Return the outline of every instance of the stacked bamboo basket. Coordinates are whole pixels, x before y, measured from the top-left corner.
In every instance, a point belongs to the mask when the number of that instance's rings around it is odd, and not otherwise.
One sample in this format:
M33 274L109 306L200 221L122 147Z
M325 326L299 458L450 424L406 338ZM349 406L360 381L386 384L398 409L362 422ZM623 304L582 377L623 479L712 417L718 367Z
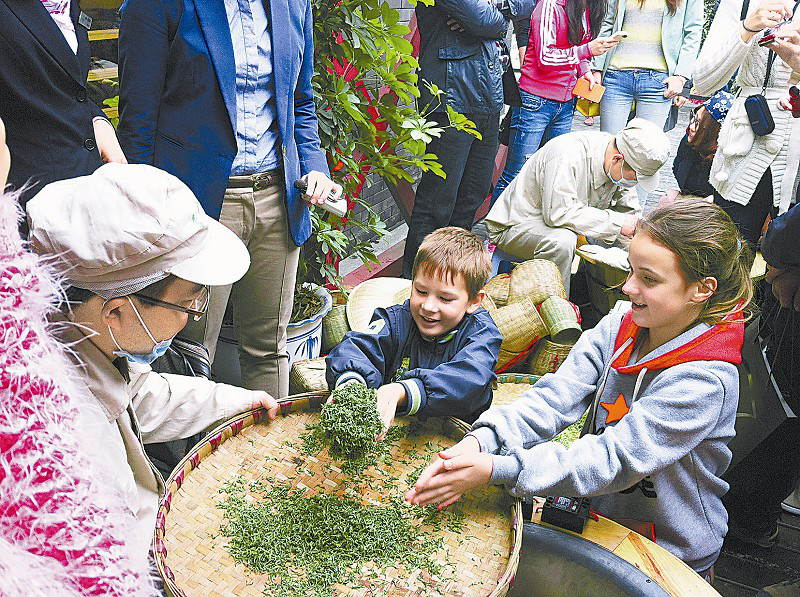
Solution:
M577 307L568 301L558 268L551 261L536 259L518 264L511 273L494 276L485 287L487 298L483 305L490 313L503 336L497 368L498 372L524 372L539 376L557 369L581 334L580 317Z

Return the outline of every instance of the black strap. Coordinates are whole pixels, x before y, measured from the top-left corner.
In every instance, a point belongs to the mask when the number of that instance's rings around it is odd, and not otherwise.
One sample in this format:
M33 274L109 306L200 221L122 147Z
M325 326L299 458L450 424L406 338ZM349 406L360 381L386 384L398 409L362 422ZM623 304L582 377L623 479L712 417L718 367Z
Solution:
M743 21L746 19L748 10L749 8L749 0L743 0L743 3L741 11L740 20Z
M772 67L776 57L776 55L774 51L770 49L769 51L769 55L767 60L767 64L764 82L762 89L761 94L764 95L768 86L768 83L771 72Z

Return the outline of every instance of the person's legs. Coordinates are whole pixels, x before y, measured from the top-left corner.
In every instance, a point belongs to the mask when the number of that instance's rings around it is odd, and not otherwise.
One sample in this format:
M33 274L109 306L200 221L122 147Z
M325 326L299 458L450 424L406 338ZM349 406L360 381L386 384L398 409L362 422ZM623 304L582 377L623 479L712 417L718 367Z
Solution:
M659 128L663 128L670 111L672 100L663 96L666 86L667 73L650 70L639 70L633 72L635 84L636 117L645 119L656 124ZM639 198L640 205L645 206L648 194L645 190L637 186L637 194Z
M724 199L718 192L714 192L714 203L720 206L733 220L742 236L754 250L758 243L764 223L773 206L773 188L771 172L768 168L759 182L747 205L743 205Z
M666 86L667 73L650 70L639 70L633 72L635 84L636 117L645 119L663 128L670 111L672 99L664 97Z
M601 131L615 134L624 128L627 123L634 97L635 87L632 71L614 70L608 69L603 80L605 90L600 105L600 127Z
M464 132L446 128L440 137L434 137L426 148L426 152L436 154L439 162L447 176L446 180L430 171L423 173L417 189L404 251L403 275L410 278L411 270L417 250L423 239L427 234L449 223L458 194L460 183L473 141L475 137ZM445 127L449 121L445 113L433 113L429 118ZM473 121L475 115L466 115Z
M476 117L475 123L482 136L482 140L474 140L470 149L459 185L458 194L448 224L470 230L474 223L476 213L485 200L491 188L492 175L499 142L498 138L499 120L499 113Z
M206 315L196 322L191 318L181 334L191 340L202 343L208 350L211 363L214 362L217 344L224 317L232 289L232 285L210 287L209 305ZM252 203L252 190L243 189L228 189L225 194L219 222L234 232L247 246L252 230L252 211L246 207Z
M493 205L502 192L511 182L521 170L527 160L539 147L545 131L557 114L559 102L555 102L520 90L523 104L521 108L512 108L511 135L507 159L504 169L493 190L491 202Z
M489 228L490 240L502 250L521 259L546 259L552 261L559 269L566 292L569 297L571 274L571 268L576 246L577 236L574 232L565 228L554 228L549 226L540 218L530 218L523 223L502 229L495 228L490 223Z
M559 104L555 113L542 138L540 146L544 146L550 140L558 136L571 132L572 128L573 116L575 103L571 100L566 102L556 102Z
M239 355L242 374L242 385L247 389L264 390L277 399L283 398L288 394L289 380L289 357L286 349L287 327L291 313L300 250L290 239L282 182L253 193L253 229L248 246L251 257L251 266L243 278L233 286L234 315L240 342Z

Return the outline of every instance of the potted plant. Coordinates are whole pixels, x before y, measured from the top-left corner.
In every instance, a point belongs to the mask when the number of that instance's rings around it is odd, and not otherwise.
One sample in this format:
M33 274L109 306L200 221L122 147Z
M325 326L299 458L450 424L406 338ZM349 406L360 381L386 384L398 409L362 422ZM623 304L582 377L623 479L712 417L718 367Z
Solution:
M305 283L296 287L293 305L293 309L287 331L287 348L290 368L294 362L319 357L322 343L322 320L330 311L333 305L333 300L330 293L322 286L310 283Z

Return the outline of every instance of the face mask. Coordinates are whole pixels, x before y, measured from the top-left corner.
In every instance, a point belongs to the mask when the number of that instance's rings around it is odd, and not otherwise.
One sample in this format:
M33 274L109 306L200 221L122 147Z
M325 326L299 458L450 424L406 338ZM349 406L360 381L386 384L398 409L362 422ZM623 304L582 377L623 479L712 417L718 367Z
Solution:
M155 344L151 352L144 354L134 354L124 350L116 340L109 325L108 328L110 336L119 350L113 352L117 356L125 357L128 361L136 363L149 365L158 358L166 353L174 337L160 342L156 341L138 311L131 299L127 298L141 324L150 339Z
M637 179L631 180L624 177L624 172L622 173L622 177L619 179L614 178L611 172L611 167L606 173L609 179L615 184L620 187L625 189L629 189L634 188L638 183Z

